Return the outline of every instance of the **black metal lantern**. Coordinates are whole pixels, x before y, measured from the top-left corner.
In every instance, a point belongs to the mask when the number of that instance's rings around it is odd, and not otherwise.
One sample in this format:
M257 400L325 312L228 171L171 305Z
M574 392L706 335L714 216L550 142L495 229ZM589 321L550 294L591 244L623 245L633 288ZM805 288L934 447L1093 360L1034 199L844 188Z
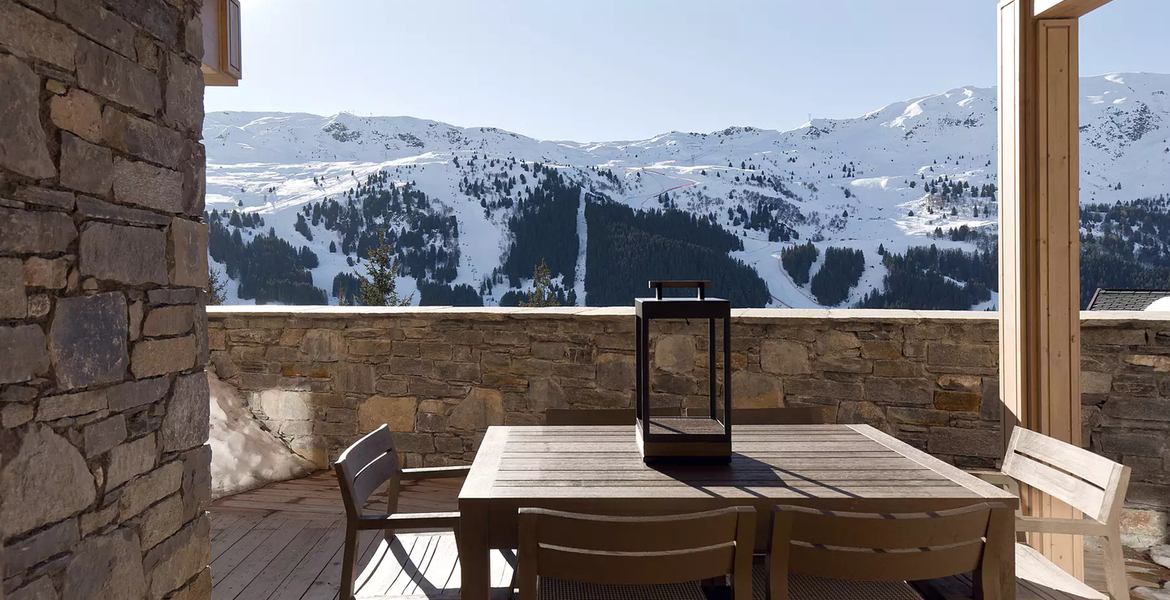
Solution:
M636 387L637 441L645 462L727 463L731 458L730 300L705 297L711 281L650 281L648 285L655 290L655 298L635 298L636 318ZM708 321L709 389L709 409L707 415L676 417L651 416L649 340L650 321L654 319L692 319ZM716 379L717 371L716 322L721 318L723 322L723 408L719 411ZM664 298L662 288L697 288L697 298Z

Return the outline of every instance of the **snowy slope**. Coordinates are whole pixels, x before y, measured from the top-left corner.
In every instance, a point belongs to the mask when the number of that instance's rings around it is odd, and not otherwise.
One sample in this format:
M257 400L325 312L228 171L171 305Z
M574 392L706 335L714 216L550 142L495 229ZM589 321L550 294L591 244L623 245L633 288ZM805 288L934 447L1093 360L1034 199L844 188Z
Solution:
M816 307L807 286L796 286L778 264L780 249L812 239L818 247L847 246L864 250L867 270L845 304L851 304L881 282L884 271L877 253L878 244L895 253L916 245L972 247L969 243L930 238L931 231L965 225L994 232L997 217L993 198L967 198L933 212L938 200L923 192L923 182L942 177L976 187L996 183L996 89L970 87L898 102L857 118L816 120L788 132L739 127L706 134L670 132L646 140L588 143L540 140L489 127L466 128L410 117L364 117L343 113L328 117L305 114L217 112L206 115L204 133L208 159L207 207L255 212L288 241L314 249L322 264L313 270L314 284L328 292L335 273L352 271L343 254L327 252L335 233L315 226L311 243L292 229L299 207L326 198L338 198L380 170L399 183L410 181L459 220L461 260L455 282L478 286L501 262L509 240L506 210L484 210L476 199L458 191L463 177L490 175L486 166L468 166L468 158L507 159L557 166L564 175L633 208L658 207L658 196L667 191L679 208L715 217L744 241L745 249L732 255L754 266L769 288L773 306ZM1114 74L1081 79L1082 202L1114 202L1170 192L1170 75ZM801 236L792 242L770 242L766 232L734 226L727 209L750 209L761 199L789 204L797 210L781 220ZM578 227L583 267L587 230L582 214ZM604 168L618 176L618 186L592 168ZM399 290L411 293L414 279L402 278ZM582 302L584 269L579 269L576 287ZM240 302L233 285L228 285L229 302ZM492 304L504 290L498 290L485 301ZM767 183L747 181L748 177L767 179Z

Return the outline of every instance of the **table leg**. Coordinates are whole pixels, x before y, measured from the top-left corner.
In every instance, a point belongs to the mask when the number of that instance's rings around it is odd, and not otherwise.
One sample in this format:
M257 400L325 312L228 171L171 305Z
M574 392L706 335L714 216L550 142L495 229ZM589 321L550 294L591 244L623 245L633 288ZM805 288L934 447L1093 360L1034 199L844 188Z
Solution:
M982 567L973 574L975 600L1016 600L1015 553L1015 510L1006 508L992 509L988 530Z
M490 552L488 540L487 506L485 502L467 501L460 501L460 522L459 549L461 572L461 600L488 600L490 595Z

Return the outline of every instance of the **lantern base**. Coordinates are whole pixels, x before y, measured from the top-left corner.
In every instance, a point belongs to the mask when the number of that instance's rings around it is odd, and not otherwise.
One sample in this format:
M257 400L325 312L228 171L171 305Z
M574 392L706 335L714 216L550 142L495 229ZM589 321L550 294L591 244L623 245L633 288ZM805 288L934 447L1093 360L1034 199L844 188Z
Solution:
M659 417L651 419L649 436L643 436L643 426L641 422L636 423L636 438L638 447L645 463L664 464L730 464L732 454L731 445L722 423L708 418L681 418Z

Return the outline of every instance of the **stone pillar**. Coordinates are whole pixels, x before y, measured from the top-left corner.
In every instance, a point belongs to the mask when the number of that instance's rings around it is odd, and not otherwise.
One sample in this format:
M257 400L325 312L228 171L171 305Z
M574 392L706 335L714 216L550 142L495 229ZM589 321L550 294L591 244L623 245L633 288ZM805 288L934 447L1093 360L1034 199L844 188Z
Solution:
M201 289L207 285L207 229L203 223L204 149L200 142L203 114L202 39L198 0L145 0L103 3L90 0L0 0L0 453L5 457L0 472L0 591L7 600L210 598L208 501L210 497L206 321Z

